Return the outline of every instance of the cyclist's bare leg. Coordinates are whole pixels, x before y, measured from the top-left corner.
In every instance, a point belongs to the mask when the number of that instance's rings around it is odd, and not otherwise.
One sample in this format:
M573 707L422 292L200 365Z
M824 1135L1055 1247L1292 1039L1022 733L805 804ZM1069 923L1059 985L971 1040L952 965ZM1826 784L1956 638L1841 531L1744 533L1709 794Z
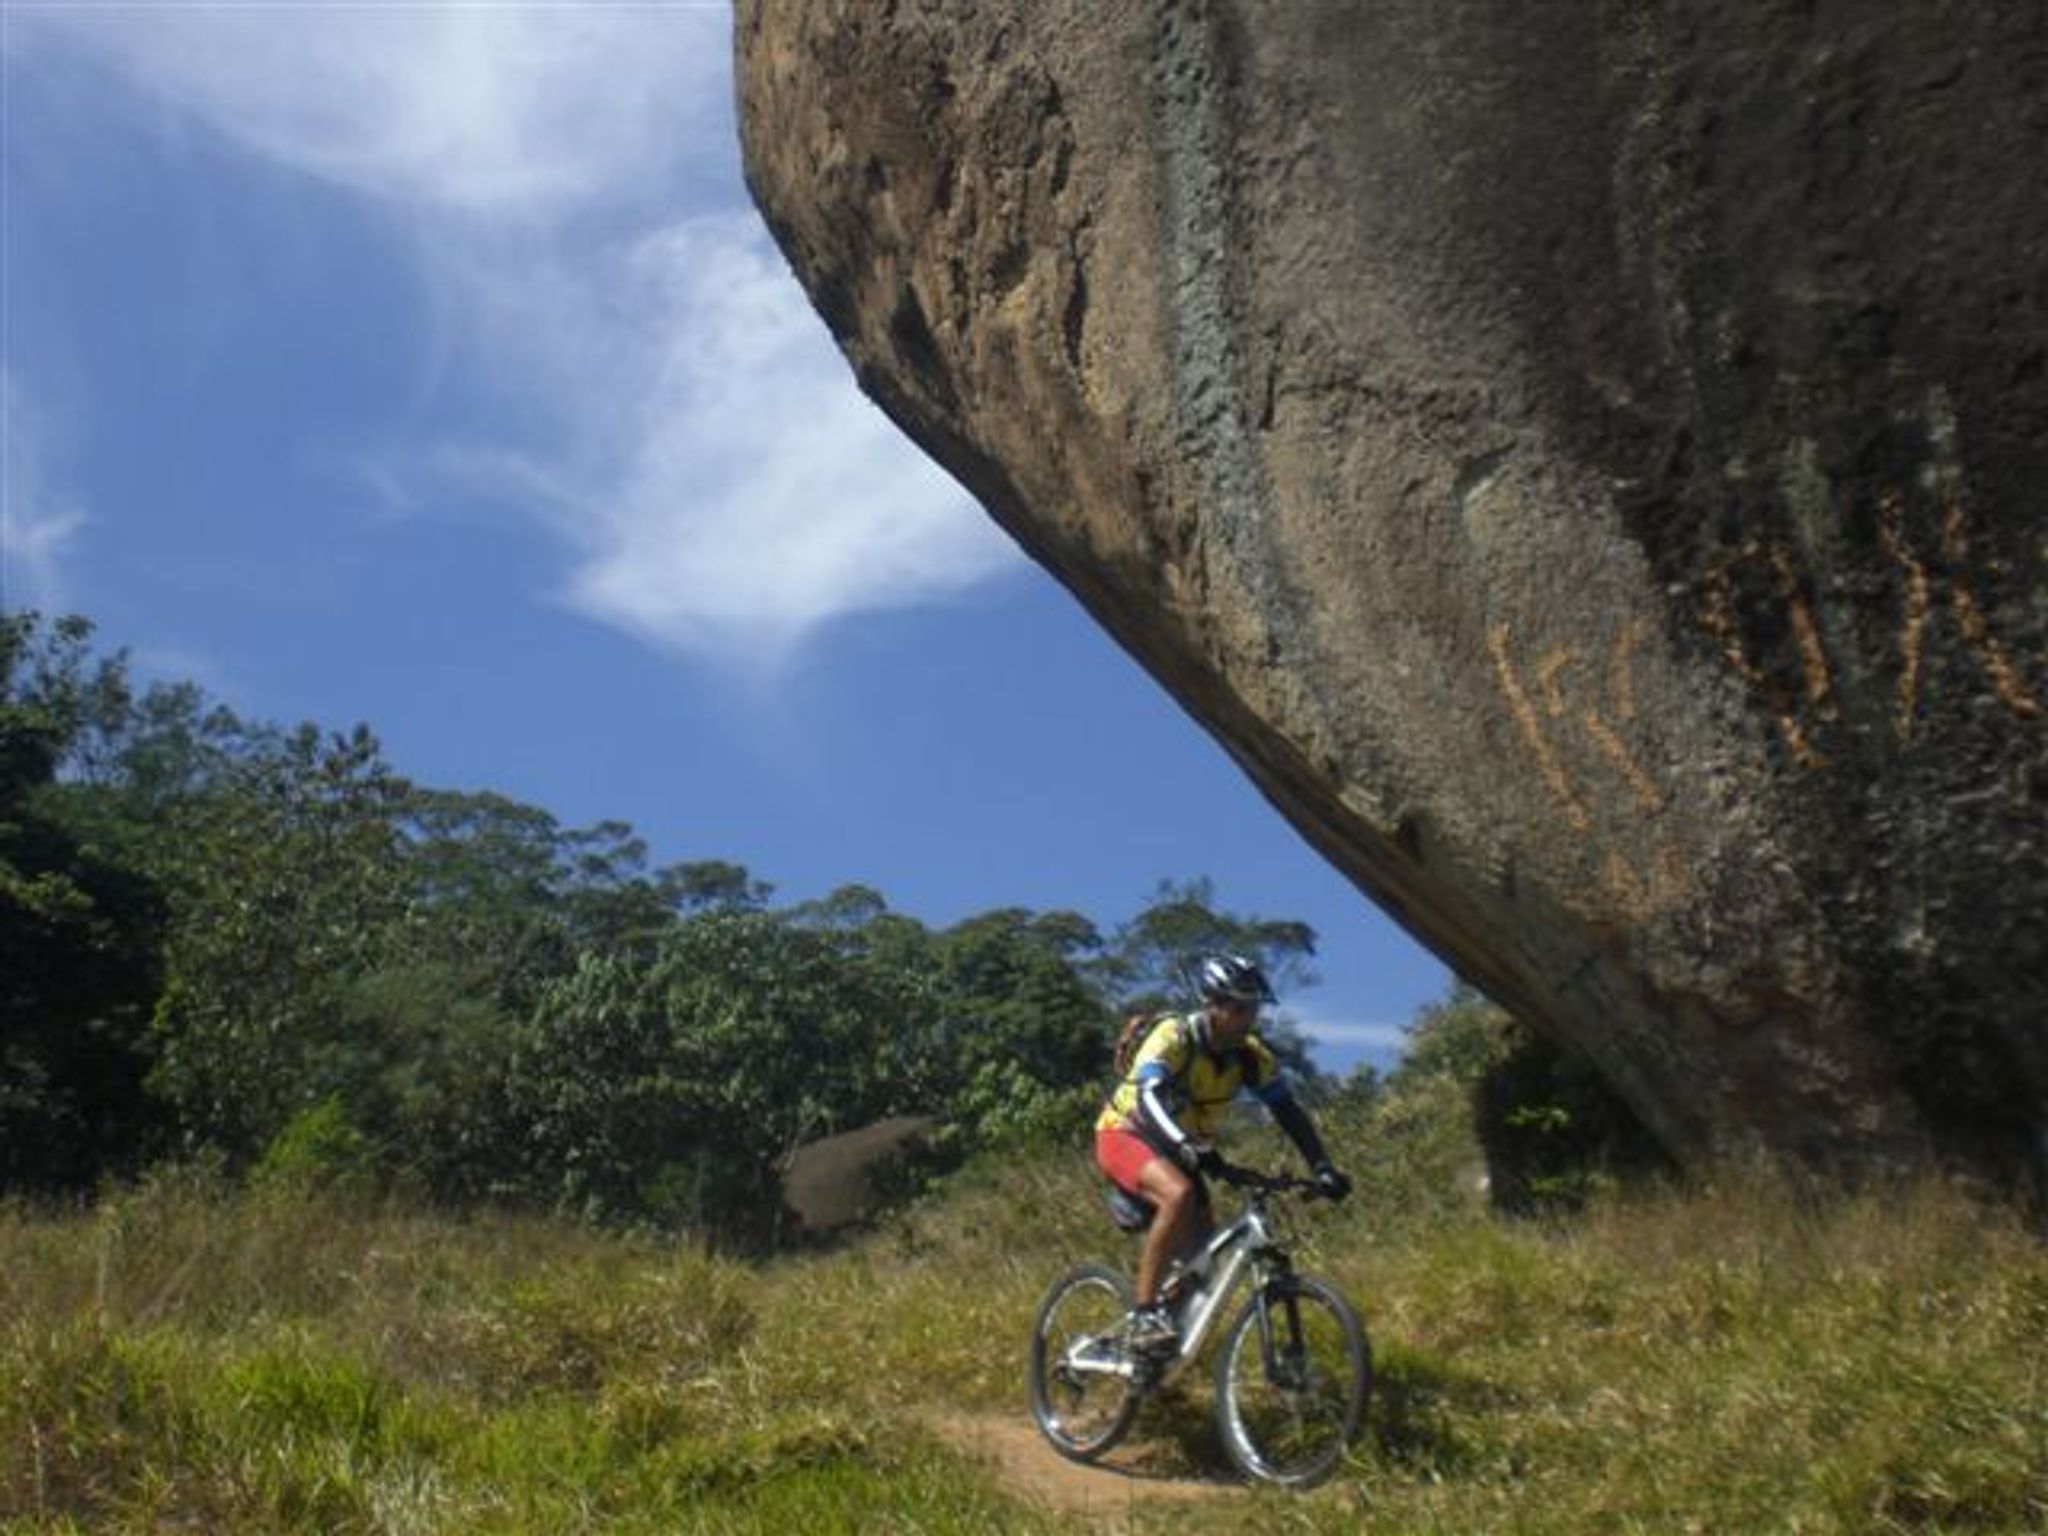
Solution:
M1135 1277L1135 1295L1140 1307L1156 1299L1159 1283L1169 1262L1195 1252L1207 1237L1210 1224L1208 1206L1193 1180L1170 1160L1159 1156L1147 1162L1139 1174L1139 1191L1155 1204L1156 1215L1146 1234Z

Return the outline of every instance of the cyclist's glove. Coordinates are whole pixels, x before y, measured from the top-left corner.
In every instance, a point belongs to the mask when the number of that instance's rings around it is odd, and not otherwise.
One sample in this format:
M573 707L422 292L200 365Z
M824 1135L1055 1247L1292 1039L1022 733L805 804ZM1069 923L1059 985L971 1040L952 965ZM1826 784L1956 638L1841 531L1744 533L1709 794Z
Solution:
M1178 1160L1186 1172L1213 1177L1219 1176L1225 1165L1223 1159L1213 1147L1190 1140L1181 1144L1178 1150Z
M1315 1170L1315 1181L1321 1193L1332 1201L1341 1201L1351 1192L1352 1182L1347 1176L1328 1163L1324 1163Z

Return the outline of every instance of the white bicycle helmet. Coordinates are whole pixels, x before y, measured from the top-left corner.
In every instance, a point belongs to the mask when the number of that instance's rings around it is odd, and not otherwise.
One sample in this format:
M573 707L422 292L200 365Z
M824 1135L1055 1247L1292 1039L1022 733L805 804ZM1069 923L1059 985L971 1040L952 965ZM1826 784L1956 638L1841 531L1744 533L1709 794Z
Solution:
M1274 995L1261 967L1255 961L1239 955L1210 956L1201 963L1197 978L1200 994L1205 1002L1272 1002Z

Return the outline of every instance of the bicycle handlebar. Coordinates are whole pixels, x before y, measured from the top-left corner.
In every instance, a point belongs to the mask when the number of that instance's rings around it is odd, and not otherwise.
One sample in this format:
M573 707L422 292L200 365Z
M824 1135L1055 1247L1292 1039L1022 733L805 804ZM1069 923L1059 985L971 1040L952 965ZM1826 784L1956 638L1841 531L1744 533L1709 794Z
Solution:
M1272 1174L1225 1162L1216 1170L1215 1177L1235 1188L1251 1190L1254 1194L1299 1194L1312 1199L1329 1199L1333 1198L1316 1180L1289 1174Z

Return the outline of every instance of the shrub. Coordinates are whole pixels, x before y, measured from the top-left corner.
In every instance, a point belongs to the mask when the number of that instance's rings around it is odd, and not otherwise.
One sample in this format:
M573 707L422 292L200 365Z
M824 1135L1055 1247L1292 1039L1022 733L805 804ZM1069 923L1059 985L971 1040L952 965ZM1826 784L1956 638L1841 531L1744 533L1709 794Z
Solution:
M340 1098L331 1096L297 1113L268 1145L249 1176L252 1187L294 1193L321 1189L362 1194L373 1188L376 1180L376 1158L369 1140L353 1125Z

